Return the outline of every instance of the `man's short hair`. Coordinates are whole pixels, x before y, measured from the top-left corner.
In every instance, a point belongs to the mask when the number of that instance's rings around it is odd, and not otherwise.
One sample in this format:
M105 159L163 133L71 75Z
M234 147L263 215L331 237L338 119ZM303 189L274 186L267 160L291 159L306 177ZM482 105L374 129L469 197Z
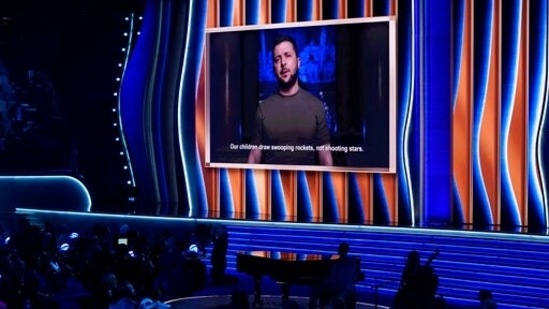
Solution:
M272 49L270 50L274 51L275 47L280 44L284 42L287 42L291 43L295 52L297 57L299 57L299 55L296 40L295 42L294 38L288 35L279 35L281 36L277 36L273 42Z

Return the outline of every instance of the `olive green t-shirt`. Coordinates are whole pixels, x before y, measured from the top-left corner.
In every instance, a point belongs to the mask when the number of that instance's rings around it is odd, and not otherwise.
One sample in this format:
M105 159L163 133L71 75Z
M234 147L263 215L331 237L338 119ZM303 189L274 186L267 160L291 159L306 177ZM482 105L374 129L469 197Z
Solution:
M264 100L257 109L255 120L255 128L252 138L252 144L265 147L262 151L262 164L289 164L312 165L317 164L316 147L330 143L330 134L326 124L324 106L320 100L301 88L297 93L291 96L283 96L277 93Z

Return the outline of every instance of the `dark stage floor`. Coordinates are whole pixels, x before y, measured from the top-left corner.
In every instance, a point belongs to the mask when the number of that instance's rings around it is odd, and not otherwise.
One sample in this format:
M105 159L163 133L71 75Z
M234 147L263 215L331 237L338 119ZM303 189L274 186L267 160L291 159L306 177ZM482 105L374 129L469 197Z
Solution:
M237 282L220 286L216 286L208 282L206 287L202 290L196 292L194 296L181 299L171 300L166 302L174 309L210 309L222 305L230 303L230 295L235 291L243 291L248 293L250 304L253 299L253 282L251 277L243 274L235 273L228 274L234 278ZM262 309L295 308L308 308L308 296L310 291L310 287L294 285L290 289L290 294L291 306L283 306L280 287L273 281L269 278L262 279L262 284L263 296L262 295L263 304ZM390 308L392 301L389 297L380 295L377 305L366 300L376 299L367 292L359 292L357 309L368 309L373 308L386 309ZM448 309L464 309L472 307L459 306L449 302Z

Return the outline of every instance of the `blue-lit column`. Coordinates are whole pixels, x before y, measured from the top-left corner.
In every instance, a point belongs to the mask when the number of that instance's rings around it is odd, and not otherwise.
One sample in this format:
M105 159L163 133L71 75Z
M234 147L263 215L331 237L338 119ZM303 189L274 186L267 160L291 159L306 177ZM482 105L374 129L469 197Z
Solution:
M420 105L420 117L423 141L422 154L423 173L421 177L423 186L420 205L424 205L419 216L421 225L443 225L451 222L451 170L451 145L452 93L451 89L452 81L452 52L451 48L452 36L452 9L450 1L433 1L419 1L419 28L420 37L417 61L419 70L417 89Z

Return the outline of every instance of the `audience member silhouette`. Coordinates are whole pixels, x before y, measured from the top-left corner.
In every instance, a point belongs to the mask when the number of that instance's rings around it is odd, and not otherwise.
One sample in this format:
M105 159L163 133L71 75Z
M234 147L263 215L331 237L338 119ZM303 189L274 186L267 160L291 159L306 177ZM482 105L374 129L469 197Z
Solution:
M210 272L212 280L214 284L222 284L226 282L226 262L227 258L226 258L228 247L228 232L224 229L222 229L216 233L216 234L213 238L213 247L211 257L211 263L212 267Z
M101 280L98 284L94 285L95 290L91 290L97 303L101 308L107 308L110 304L115 302L117 296L118 288L118 282L114 273L112 272L108 272L101 276L100 280Z
M167 298L172 298L189 296L189 284L185 282L182 278L185 278L185 264L184 256L182 253L184 245L180 244L175 236L169 236L165 242L165 251L160 256L158 268L158 274L156 286L161 293L161 295Z
M134 286L129 282L123 282L119 287L119 292L118 290L119 295L117 301L110 305L108 309L135 309L138 305L136 292Z
M419 270L421 266L420 256L418 252L414 250L413 250L408 253L408 254L403 271L401 276L400 287L403 288L409 285L412 280L414 276Z
M479 304L478 309L497 309L497 304L493 298L492 292L488 290L483 289L479 291L478 296Z
M442 308L446 308L446 303L442 297L436 297L439 282L439 278L435 273L431 264L433 260L439 253L438 249L431 255L426 263L422 265L420 260L420 256L418 252L413 249L408 255L401 277L400 287L396 294L393 308L398 309L419 309Z
M341 243L338 248L338 259L334 261L330 264L330 268L327 277L316 286L312 286L309 302L309 309L316 308L318 303L322 307L329 306L332 308L341 308L350 309L355 307L356 301L356 296L355 285L357 281L364 279L364 275L360 269L360 260L355 257L349 256L350 247L348 243Z

